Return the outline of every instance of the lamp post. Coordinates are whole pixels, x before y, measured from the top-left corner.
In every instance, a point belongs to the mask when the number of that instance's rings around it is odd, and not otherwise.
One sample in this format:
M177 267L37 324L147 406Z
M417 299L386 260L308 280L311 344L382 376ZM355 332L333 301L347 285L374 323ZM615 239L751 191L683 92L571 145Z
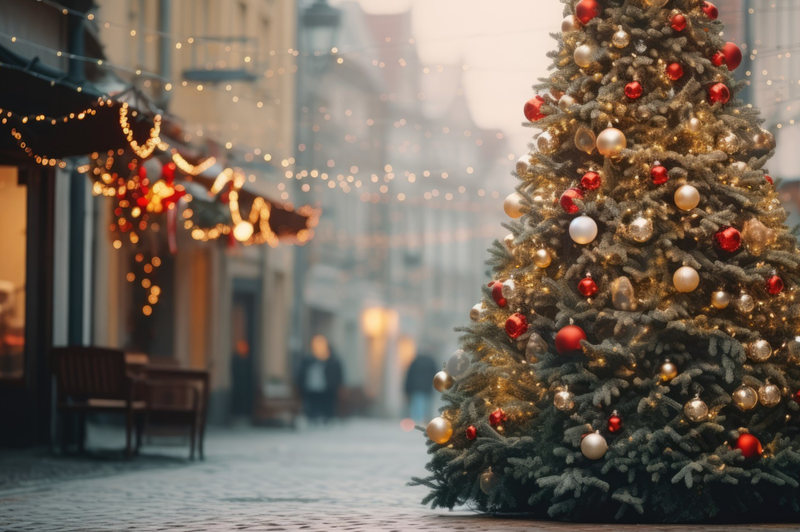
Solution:
M340 10L329 5L327 0L317 0L309 7L298 11L298 46L300 51L296 84L295 159L296 168L306 168L313 165L313 154L310 148L312 144L311 139L310 110L316 108L317 95L316 88L320 86L319 80L326 72L332 59L331 51L335 44L341 18ZM308 315L304 303L304 290L308 268L309 253L305 246L298 246L295 251L293 318L290 347L293 354L302 355L308 331ZM301 199L304 193L299 180L295 180L295 204L301 204ZM302 143L307 148L301 152L298 148Z

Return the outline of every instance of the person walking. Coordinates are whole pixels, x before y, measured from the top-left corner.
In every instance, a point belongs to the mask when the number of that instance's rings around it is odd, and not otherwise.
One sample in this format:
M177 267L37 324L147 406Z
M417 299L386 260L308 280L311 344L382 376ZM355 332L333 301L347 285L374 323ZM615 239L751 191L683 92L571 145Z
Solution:
M405 381L405 392L408 400L409 410L409 417L419 424L423 424L429 420L431 407L431 397L433 389L432 382L434 376L437 370L436 365L432 357L425 353L420 353L414 359L408 369Z
M312 338L311 345L311 355L304 358L302 362L298 373L297 384L301 394L304 412L310 421L315 422L319 421L328 422L336 416L339 392L343 382L343 373L341 363L331 348L326 338L321 335L317 335Z

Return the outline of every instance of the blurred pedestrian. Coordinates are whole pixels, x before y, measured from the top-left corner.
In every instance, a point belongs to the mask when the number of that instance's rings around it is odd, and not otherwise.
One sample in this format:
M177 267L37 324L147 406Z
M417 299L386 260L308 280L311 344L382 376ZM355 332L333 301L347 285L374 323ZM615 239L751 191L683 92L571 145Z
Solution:
M327 422L334 418L337 412L339 391L343 381L343 375L341 363L331 348L326 338L321 335L317 335L312 338L311 345L311 355L304 358L301 364L297 382L302 398L304 411L309 420L313 422L321 421Z
M410 365L406 376L405 385L405 392L407 396L409 408L409 417L418 423L422 424L429 420L431 408L431 397L433 389L432 381L434 376L437 371L436 365L433 359L430 355L423 353L419 353L415 358Z

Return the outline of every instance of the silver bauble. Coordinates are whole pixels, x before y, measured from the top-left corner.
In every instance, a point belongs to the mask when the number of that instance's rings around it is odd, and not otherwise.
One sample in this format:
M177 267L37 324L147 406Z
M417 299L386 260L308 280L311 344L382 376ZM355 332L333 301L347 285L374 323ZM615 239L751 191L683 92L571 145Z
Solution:
M772 407L776 406L780 403L782 395L781 390L778 386L767 381L764 385L759 388L758 394L760 403L766 407Z
M737 311L744 314L749 314L754 310L755 306L755 302L754 298L750 295L743 292L738 297L735 302L735 306Z
M475 322L481 321L487 317L488 311L484 306L483 303L479 303L474 305L470 312L470 319Z
M598 233L598 227L595 221L587 215L581 215L571 221L569 228L569 234L573 241L583 245L591 243L596 237Z
M500 482L500 477L496 474L489 468L488 470L481 474L479 482L481 491L485 494L489 495L493 492L495 488Z
M684 405L684 415L692 422L699 422L707 419L709 411L708 407L705 402L701 400L699 396L696 396Z
M426 432L429 439L438 444L442 445L448 442L452 435L453 431L451 423L442 417L436 417L427 424Z
M574 15L570 15L563 19L562 23L561 28L562 33L567 33L579 30L582 26L579 20Z
M558 146L558 141L549 131L545 131L540 134L536 139L536 143L538 151L544 154L551 154L557 150Z
M594 63L594 57L597 51L597 49L595 45L591 43L584 43L575 48L574 55L575 63L582 68L586 68L590 66Z
M596 432L585 436L582 440L581 445L581 451L585 457L591 460L598 460L604 457L608 449L608 445L604 437L598 432Z
M652 237L654 228L651 220L642 216L637 216L627 227L627 233L630 238L637 242L642 243L647 242Z
M673 276L673 282L676 289L682 293L688 293L694 291L699 286L700 278L698 273L694 268L687 266L677 269Z
M567 389L567 387L565 387L554 394L554 405L558 410L563 411L568 411L572 410L575 406L574 399L574 394Z
M718 149L727 153L734 153L738 151L741 147L741 141L737 135L733 132L729 132L720 135L717 139L716 145Z
M674 200L677 207L684 211L689 211L697 207L700 201L700 193L694 186L688 185L683 185L677 189L674 195Z
M598 135L597 140L597 148L600 153L606 157L611 158L616 158L620 157L622 152L627 146L627 140L623 132L618 129L611 127L609 127Z
M741 411L748 411L754 408L758 401L758 397L756 391L752 388L746 385L742 385L733 392L732 397L734 403Z
M517 289L515 281L512 279L504 281L501 288L501 292L503 297L509 300L516 296L516 289Z
M471 363L469 355L462 349L457 349L447 361L445 369L448 374L455 379L459 378L468 371Z
M558 106L560 110L564 112L568 112L573 105L577 104L577 100L573 97L567 94L565 94L559 99Z
M765 339L760 339L751 343L748 349L748 355L750 359L756 362L763 362L769 359L772 355L773 351L771 346Z
M434 377L433 381L433 385L436 390L440 392L443 392L450 389L455 384L455 380L445 371L439 371Z
M617 48L622 49L626 47L630 44L630 35L621 28L612 35L612 44Z
M540 249L535 252L533 257L534 263L537 267L542 268L546 268L550 265L552 261L552 257L548 250L544 249Z
M712 306L718 309L723 309L727 308L731 301L732 297L728 292L721 290L715 291L712 295L711 302Z
M548 349L548 346L544 339L539 334L534 332L529 337L525 353L526 360L530 363L534 363L538 361L540 357L547 353Z
M635 311L637 307L637 302L634 288L629 278L625 276L622 276L614 280L611 285L612 302L615 309L623 311Z

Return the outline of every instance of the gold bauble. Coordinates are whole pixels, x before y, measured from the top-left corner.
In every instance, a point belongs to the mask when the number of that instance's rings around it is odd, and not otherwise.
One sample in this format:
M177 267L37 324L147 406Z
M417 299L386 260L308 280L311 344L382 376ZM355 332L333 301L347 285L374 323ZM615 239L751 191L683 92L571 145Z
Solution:
M594 57L597 51L596 47L590 43L585 43L578 46L575 50L573 55L576 64L582 68L586 68L594 64Z
M523 154L518 160L516 164L516 171L519 176L524 176L530 174L530 154Z
M558 410L563 411L568 411L572 410L575 406L574 399L574 394L569 391L566 386L554 395L554 405Z
M616 158L620 157L622 152L627 146L627 140L623 132L615 128L606 128L597 138L597 148L600 153L606 157L611 158Z
M612 302L615 309L623 311L635 311L637 307L637 302L634 288L629 278L625 276L621 276L613 281L610 288L612 295Z
M487 495L491 494L500 481L500 476L496 474L489 468L488 470L481 474L479 481L480 487L482 492Z
M551 154L556 151L559 146L558 139L554 136L549 131L545 131L540 134L536 139L536 143L538 151L544 154Z
M613 34L612 39L612 44L617 48L622 49L626 47L630 44L630 35L621 28Z
M737 135L733 132L729 132L724 134L720 135L717 140L717 148L727 153L735 153L740 149L741 145L741 141Z
M674 200L678 208L685 211L689 211L697 207L700 201L700 195L698 190L694 187L690 185L684 185L677 189L674 196Z
M694 291L699 286L700 278L698 273L693 267L685 266L680 268L674 273L673 280L674 285L677 290L682 293L688 293Z
M744 314L748 314L754 310L755 306L755 302L754 298L750 295L746 293L742 292L736 300L735 305L737 311Z
M702 128L702 122L697 117L693 117L687 122L687 127L691 132L696 133L700 132Z
M504 212L511 218L516 219L522 217L524 213L522 204L523 196L517 192L513 192L504 201Z
M709 411L708 407L705 402L701 400L699 396L697 396L685 404L684 409L685 416L692 422L699 422L707 419Z
M544 249L540 249L535 252L533 257L534 263L537 267L542 268L546 268L550 265L552 261L552 257L548 250Z
M439 392L443 392L450 389L455 384L455 380L445 371L439 371L434 377L433 381L433 385L435 389Z
M771 408L776 406L780 403L782 395L780 388L778 386L767 381L764 385L760 387L758 393L759 401L763 406Z
M746 385L742 385L733 392L732 397L734 403L741 411L748 411L754 408L758 401L758 397L756 391L752 388Z
M428 438L439 445L444 445L449 441L453 433L451 422L441 417L436 417L428 423L426 430Z
M731 294L723 290L719 290L712 294L711 303L715 308L719 309L723 309L727 308L730 303L732 298Z
M572 106L578 104L577 100L573 97L567 94L565 94L559 99L558 106L560 110L564 112L568 112Z
M750 344L748 351L748 355L750 359L756 362L765 362L772 356L773 352L771 345L765 339L759 339Z
M767 247L773 244L776 240L776 236L775 231L766 227L761 221L756 218L752 218L744 223L741 233L741 237L748 252L754 256L760 256Z
M570 15L563 19L561 29L562 33L567 33L579 30L582 26L579 20L574 15Z
M596 136L592 130L584 126L580 126L577 130L574 139L575 144L578 149L591 155L594 150L596 145Z
M511 253L513 253L516 247L515 240L515 238L513 234L508 234L504 239L504 244L507 250Z
M630 238L639 243L645 243L652 237L654 228L651 220L642 216L637 216L627 227L627 233Z
M771 151L776 147L774 135L770 132L764 129L760 129L753 137L753 144L756 149Z
M674 363L669 360L665 360L660 369L660 377L662 381L666 382L670 381L675 378L678 374L678 370Z

